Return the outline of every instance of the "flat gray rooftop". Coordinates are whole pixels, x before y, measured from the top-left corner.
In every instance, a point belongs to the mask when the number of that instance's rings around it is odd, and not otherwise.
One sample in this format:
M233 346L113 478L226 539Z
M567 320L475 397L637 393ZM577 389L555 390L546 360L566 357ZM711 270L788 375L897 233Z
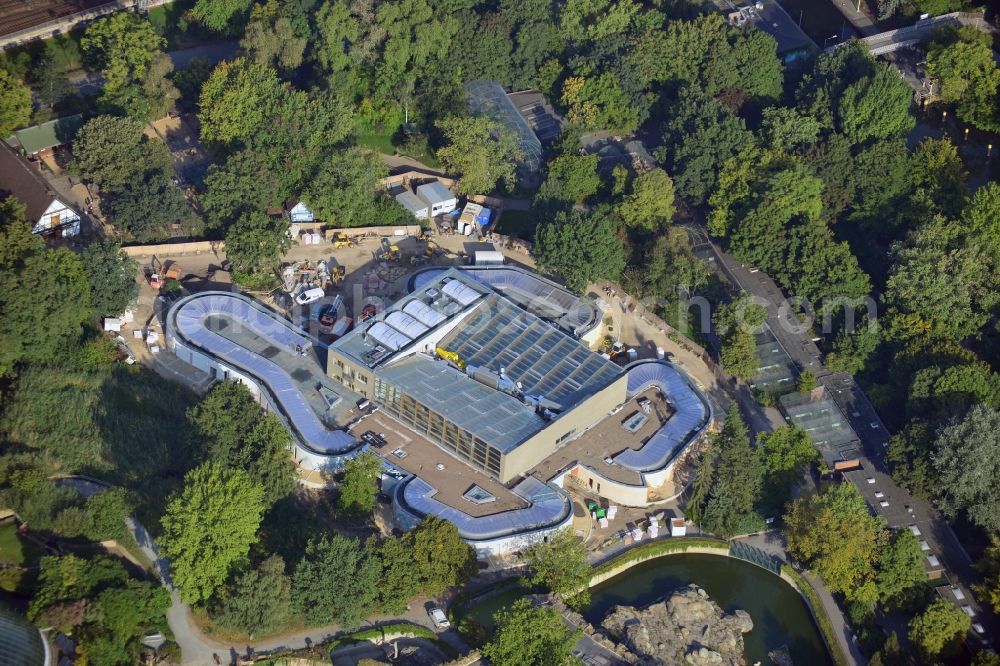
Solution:
M429 409L479 438L504 454L515 448L524 440L544 427L545 422L533 409L507 393L490 388L452 367L445 361L434 360L422 354L415 354L379 369L378 376L383 380L403 390Z
M858 437L837 405L828 397L815 398L796 392L781 396L779 403L788 420L805 431L828 465L832 466L838 462L857 458L860 454Z

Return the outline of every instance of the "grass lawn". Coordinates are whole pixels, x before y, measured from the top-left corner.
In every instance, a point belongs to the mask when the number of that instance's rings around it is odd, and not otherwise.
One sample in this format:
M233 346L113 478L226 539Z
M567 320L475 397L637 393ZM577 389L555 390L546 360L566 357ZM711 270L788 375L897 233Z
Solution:
M496 231L501 234L515 236L529 241L533 239L535 229L537 225L537 219L535 215L532 211L508 210L502 212L496 227Z
M357 144L385 155L393 155L398 151L392 142L392 136L389 134L364 134L357 136ZM441 168L441 164L431 152L420 157L412 157L429 168L437 170Z
M17 526L14 520L11 519L0 524L0 561L17 565L19 566L24 564L26 559L25 547L20 537L17 533Z

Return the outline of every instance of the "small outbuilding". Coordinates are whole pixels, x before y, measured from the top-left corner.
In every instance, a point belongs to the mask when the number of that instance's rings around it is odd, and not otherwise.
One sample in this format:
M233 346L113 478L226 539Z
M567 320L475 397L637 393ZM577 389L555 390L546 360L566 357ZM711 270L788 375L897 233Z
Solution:
M395 195L396 201L418 219L428 219L430 207L427 202L409 190L406 190Z
M417 195L429 206L429 216L432 217L452 211L457 207L457 199L453 193L441 183L435 180L435 181L421 185L417 187Z
M292 223L309 222L313 222L315 218L311 210L307 208L302 201L298 201L288 209L289 218Z

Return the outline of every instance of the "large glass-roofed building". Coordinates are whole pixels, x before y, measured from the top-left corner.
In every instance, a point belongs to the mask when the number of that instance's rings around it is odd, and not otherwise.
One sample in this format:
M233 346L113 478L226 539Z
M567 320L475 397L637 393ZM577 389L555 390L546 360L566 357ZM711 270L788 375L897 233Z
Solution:
M379 404L387 411L464 461L504 482L531 468L576 434L583 431L625 400L626 382L621 369L557 327L517 305L462 271L451 270L437 275L376 318L331 345L328 366L330 376Z
M532 174L537 174L540 170L542 162L542 144L528 123L509 98L501 85L492 81L477 80L465 84L469 111L474 115L486 116L510 130L517 138L524 156L523 167Z

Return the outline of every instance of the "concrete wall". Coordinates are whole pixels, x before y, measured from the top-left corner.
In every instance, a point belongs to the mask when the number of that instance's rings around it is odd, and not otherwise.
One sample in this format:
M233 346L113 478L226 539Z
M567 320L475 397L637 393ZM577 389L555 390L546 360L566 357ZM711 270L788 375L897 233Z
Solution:
M583 491L595 493L615 504L632 507L645 507L648 503L648 488L644 485L630 485L609 479L587 466L578 464L559 477L555 482L562 487L574 487Z
M626 401L627 376L623 374L609 385L584 400L568 411L552 421L544 428L501 459L501 482L505 483L543 461L557 449L557 440L573 430L577 434L582 432L604 417L612 410Z

